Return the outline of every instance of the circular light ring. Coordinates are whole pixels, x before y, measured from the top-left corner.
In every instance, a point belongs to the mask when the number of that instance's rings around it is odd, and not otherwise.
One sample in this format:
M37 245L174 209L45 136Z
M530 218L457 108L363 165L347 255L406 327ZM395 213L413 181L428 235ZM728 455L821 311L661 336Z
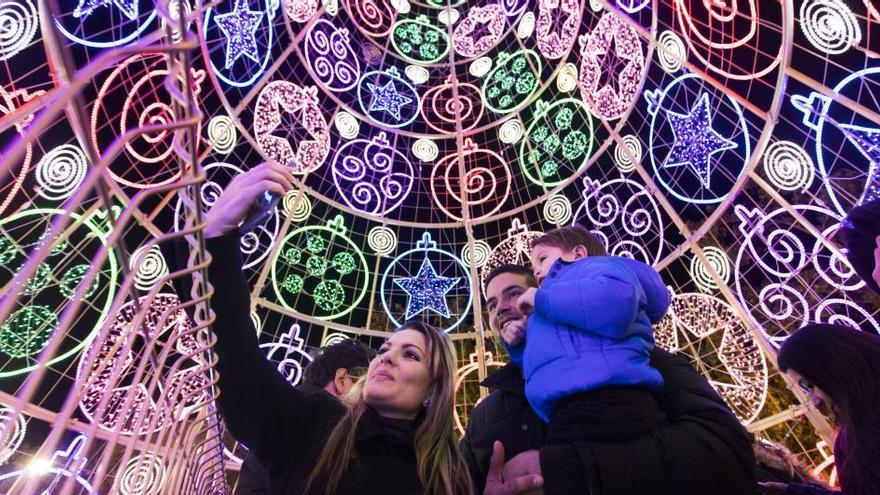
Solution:
M771 183L779 189L786 191L804 190L811 186L815 173L815 167L810 157L803 148L790 141L776 141L766 148L763 157L764 171Z
M550 223L559 226L568 223L572 216L572 207L571 203L567 197L561 194L554 194L544 203L543 212L545 219Z
M51 150L41 159L36 168L36 177L38 184L37 193L44 198L55 201L68 198L79 188L85 178L88 167L87 159L84 153L78 146L66 144L57 147Z
M389 254L397 249L397 236L395 231L385 226L376 226L369 231L367 240L368 245L377 255L384 256Z
M216 152L223 154L229 154L237 144L237 130L231 117L223 115L214 117L210 120L207 129L208 139Z

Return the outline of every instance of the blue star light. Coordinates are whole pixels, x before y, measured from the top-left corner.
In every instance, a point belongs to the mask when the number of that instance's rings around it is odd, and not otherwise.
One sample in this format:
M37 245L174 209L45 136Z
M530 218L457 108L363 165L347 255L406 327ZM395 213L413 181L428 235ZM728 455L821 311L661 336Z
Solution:
M405 277L394 279L394 283L403 289L409 296L405 318L409 319L427 309L434 311L444 317L450 317L450 312L446 300L446 294L461 281L461 277L439 277L427 257L423 261L418 272L415 277Z
M874 200L880 198L880 178L878 178L877 170L880 163L880 129L876 128L870 128L852 125L840 124L837 126L843 131L846 136L859 150L868 160L870 164L869 169L869 177L865 191L860 203L863 204Z
M252 11L248 10L247 0L236 0L234 11L216 16L215 21L227 39L225 63L225 68L229 69L238 58L243 54L255 62L260 63L255 35L260 23L263 13L262 11Z
M129 20L136 20L139 12L138 0L80 0L73 12L74 18L87 17L96 9L104 5L114 4Z
M710 188L711 170L711 157L716 153L737 147L736 143L723 137L713 129L709 112L709 97L707 93L702 93L688 115L681 114L667 110L667 118L673 130L675 139L671 150L662 168L670 168L685 165L689 165L705 188Z
M380 87L370 83L367 85L372 95L369 111L375 111L384 110L393 116L397 121L401 120L400 107L413 101L413 99L398 93L393 81L388 81L384 86Z

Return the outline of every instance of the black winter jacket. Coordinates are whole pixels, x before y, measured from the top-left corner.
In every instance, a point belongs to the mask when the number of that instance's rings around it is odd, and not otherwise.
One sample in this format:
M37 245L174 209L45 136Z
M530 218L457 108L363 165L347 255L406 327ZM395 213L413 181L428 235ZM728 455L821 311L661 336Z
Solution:
M207 275L214 291L211 306L217 316L212 328L217 338L215 346L220 393L217 402L226 425L234 437L250 449L269 472L269 494L300 494L322 450L328 434L344 414L344 405L324 391L306 391L292 388L260 351L250 315L248 286L243 274L238 231L206 241L206 248L213 258ZM398 428L386 428L387 421L368 408L358 427L353 467L343 478L337 494L383 494L418 495L421 491L411 433L401 436ZM178 241L169 262L176 268L185 267L184 243ZM188 288L177 286L177 291L183 297L189 294ZM314 493L325 493L319 485Z
M539 449L542 473L545 481L544 494L641 495L750 495L755 493L754 458L749 435L708 382L693 369L686 358L657 349L651 353L651 366L660 371L665 383L664 390L656 395L661 408L667 415L669 424L646 436L622 443L585 442L572 445L544 446L548 428L531 409L524 395L524 380L518 368L510 364L489 376L481 383L492 391L471 413L461 447L479 490L484 485L493 443L496 439L503 443L507 460L526 450Z

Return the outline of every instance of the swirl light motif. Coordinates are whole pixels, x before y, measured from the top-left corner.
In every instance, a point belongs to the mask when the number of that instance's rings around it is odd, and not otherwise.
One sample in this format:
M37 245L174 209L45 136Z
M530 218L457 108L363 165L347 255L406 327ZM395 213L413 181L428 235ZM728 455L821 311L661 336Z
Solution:
M622 137L621 141L615 143L614 154L614 161L619 170L624 173L628 173L634 171L637 163L641 163L643 152L641 142L636 136L630 134Z
M782 207L767 213L735 204L734 211L741 221L739 228L743 238L734 266L734 282L738 297L759 329L774 346L782 345L790 332L808 322L815 321L814 310L827 300L845 299L848 303L822 306L823 321L839 320L862 321L862 315L867 314L849 295L863 287L863 283L844 257L832 251L821 241L808 232ZM823 237L830 243L840 242L836 237L841 217L822 207L810 205L793 205L794 210L819 229ZM832 287L831 292L824 290L819 293L815 288L818 284ZM831 309L840 313L830 313Z
M525 131L522 121L517 118L512 118L503 123L499 128L498 134L500 142L507 144L515 144L521 139Z
M571 62L563 64L557 75L556 83L558 91L565 93L571 92L578 87L578 74L577 67Z
M430 78L430 74L426 68L416 65L410 65L405 68L404 72L408 79L415 84L423 84L427 82Z
M815 323L823 323L846 326L862 330L872 330L876 333L880 333L880 325L874 317L865 309L849 300L836 298L824 299L816 308L814 315Z
M679 36L669 29L661 32L658 38L657 58L661 68L666 72L670 74L674 74L680 70L687 59L686 49L684 43Z
M307 195L295 189L287 193L282 200L282 206L286 215L290 217L293 222L302 222L311 215L312 207L311 201Z
M0 3L0 26L4 27L0 32L0 61L7 60L13 57L30 44L34 37L39 23L38 11L31 0L19 0Z
M383 216L396 209L408 195L413 184L414 169L408 158L391 146L384 132L380 132L376 137L370 140L356 139L343 144L337 151L332 162L333 179L340 196L350 207L371 215Z
M2 406L0 409L0 465L4 464L9 460L11 456L17 452L26 434L26 421L24 416L19 413L14 413L10 407Z
M237 143L237 129L231 117L224 115L213 117L209 122L207 131L209 141L216 152L223 154L228 154L233 150Z
M782 190L787 191L805 190L811 186L814 178L814 164L804 149L790 141L776 141L766 148L763 157L765 174L773 185Z
M321 342L321 348L326 347L337 344L346 340L353 337L346 334L339 332L333 332L326 335Z
M765 402L768 390L768 370L764 355L753 339L749 329L735 311L727 303L710 295L695 293L673 294L671 307L664 318L655 328L655 338L657 345L671 352L683 351L690 354L707 369L707 379L742 422L748 424L757 418ZM719 340L717 333L722 334Z
M483 115L483 106L479 88L471 84L459 82L454 76L450 75L443 84L436 85L424 93L422 104L421 115L428 126L440 133L447 134L456 134L460 125L462 131L472 130L479 122Z
M326 19L322 18L315 21L311 26L306 36L304 53L307 63L315 75L316 81L324 88L333 92L340 92L347 91L355 87L361 75L361 69L359 60L351 46L349 33L348 29L339 27Z
M732 0L725 2L703 2L695 0L673 0L678 27L683 34L691 53L711 70L720 75L736 80L749 80L762 77L774 71L781 61L784 45L778 36L768 35L764 31L777 30L762 18L758 8L781 9L781 5L753 0ZM764 15L770 18L780 15L777 11ZM736 63L732 61L746 59L749 63Z
M800 26L805 36L814 47L828 54L840 54L857 45L861 42L861 31L856 17L847 5L839 0L804 0L800 7Z
M143 53L132 56L118 65L104 81L91 110L91 144L99 157L117 139L131 129L143 128L152 125L170 124L178 120L171 97L164 85L172 74L168 69L165 55L157 53ZM179 178L181 171L174 153L176 148L187 149L186 133L162 130L143 134L125 143L128 160L114 160L110 167L111 176L120 184L138 189L167 184ZM193 90L197 102L206 74L204 70L191 69ZM118 98L123 98L123 106L119 108ZM137 167L130 167L131 162L140 162Z
M470 138L466 138L461 152L448 155L441 159L432 169L430 181L431 191L434 201L446 215L456 220L463 220L462 208L468 208L470 219L477 219L489 216L500 210L507 200L510 193L512 179L510 171L505 160L498 153L478 147ZM463 167L463 177L459 166Z
M368 246L378 255L383 256L387 255L396 250L397 246L397 236L395 231L385 226L374 226L369 232L367 238Z
M145 245L137 249L132 254L130 260L130 269L134 273L135 281L135 285L139 290L146 291L151 290L164 277L168 275L168 269L166 261L159 247L155 245L147 249Z
M486 241L479 239L472 244L469 242L462 247L461 254L461 259L469 266L479 268L485 265L488 260L491 253L491 248Z
M47 199L55 201L65 199L72 195L79 187L85 178L88 165L87 160L83 152L78 146L66 144L52 149L41 159L36 168L36 177L38 185L36 190L39 195Z
M269 158L290 168L293 174L304 174L315 170L323 164L330 152L330 135L328 125L318 104L317 88L313 86L303 87L284 81L274 81L267 84L260 92L254 111L254 134L258 145Z
M118 490L121 495L156 495L160 494L165 481L166 473L165 465L160 457L150 452L146 452L130 459L118 478Z
M645 61L638 32L618 15L611 11L602 16L599 22L590 33L579 38L581 60L579 84L582 96L595 116L605 119L614 119L623 115L635 102L644 72Z
M567 197L561 194L556 194L549 197L544 204L543 211L544 218L547 222L558 226L565 224L571 219L572 213L572 206Z
M491 70L493 66L493 62L491 58L487 57L481 57L472 61L469 67L469 73L476 78L480 78L484 76Z
M724 284L728 285L731 271L730 263L725 251L714 246L707 246L702 248L703 253L707 261L709 266L707 267L698 256L694 255L691 259L690 268L690 273L694 282L701 291L710 292L720 289L712 275L712 271L721 279Z
M430 139L422 138L417 140L413 143L412 150L413 155L423 162L433 162L439 155L439 148L435 142Z
M334 118L334 124L341 137L348 139L352 139L356 137L360 130L360 122L351 114L344 111L338 111Z
M517 36L522 39L526 39L530 37L534 32L536 27L536 18L533 12L527 12L523 14L517 27Z
M299 323L294 323L289 330L270 343L259 345L265 354L267 359L275 365L277 370L292 387L299 385L303 377L303 370L314 360L305 350L304 346L305 342L300 336L300 327Z
M387 36L391 31L398 14L389 0L345 0L346 9L351 19L365 35L375 38Z
M655 264L660 260L664 243L665 225L655 198L643 185L628 179L615 179L602 183L586 176L583 180L583 202L574 215L573 224L578 223L593 225L597 234L606 241L607 250L610 255L629 257L650 264ZM588 221L582 222L583 217Z

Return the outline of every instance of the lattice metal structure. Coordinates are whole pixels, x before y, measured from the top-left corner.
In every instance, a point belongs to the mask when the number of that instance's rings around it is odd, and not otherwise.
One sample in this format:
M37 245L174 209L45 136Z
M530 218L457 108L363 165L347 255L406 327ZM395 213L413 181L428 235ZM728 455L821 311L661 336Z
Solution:
M317 349L347 336L377 344L404 320L419 316L451 333L462 363L456 390L456 427L462 432L469 412L485 392L477 383L507 360L491 334L481 300L484 274L502 262L527 262L530 241L552 227L580 223L596 233L612 253L655 265L673 293L673 306L654 332L659 346L688 354L747 427L762 437L783 443L827 479L834 480L831 426L775 368L775 354L788 335L807 322L837 322L880 333L879 299L864 288L845 258L837 230L848 209L878 197L880 114L876 98L879 12L873 0L787 0L782 2L666 0L85 0L74 2L5 0L0 1L0 471L2 493L225 493L234 486L244 449L225 433L215 405L210 304L202 216L233 177L269 159L287 164L297 176L296 188L240 244L251 289L252 317L265 353L294 386ZM188 244L188 269L172 273L158 245L176 239ZM180 276L194 280L192 294L175 294L171 282Z

